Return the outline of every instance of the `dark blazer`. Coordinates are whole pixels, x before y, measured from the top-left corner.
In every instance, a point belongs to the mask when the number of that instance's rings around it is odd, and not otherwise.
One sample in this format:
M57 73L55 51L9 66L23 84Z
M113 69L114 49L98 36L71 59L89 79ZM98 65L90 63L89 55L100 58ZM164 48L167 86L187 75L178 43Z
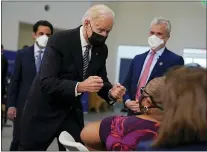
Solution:
M1 100L2 98L5 94L6 92L6 88L5 83L6 85L6 79L8 67L8 62L5 56L3 55L5 54L1 54L1 97L2 95Z
M11 80L9 88L8 97L8 107L15 107L19 110L16 111L22 111L23 108L30 88L32 84L34 78L36 74L35 62L34 53L34 47L33 45L29 47L18 51L17 52L16 59L15 61L13 73L11 77Z
M123 100L124 106L127 99L134 100L135 100L136 93L137 89L137 84L140 77L141 72L146 58L149 52L150 51L148 51L144 53L139 55L136 55L132 61L128 72L123 83L127 90ZM167 70L176 65L184 65L184 62L183 57L180 56L172 52L165 48L164 52L162 54L159 58L152 71L147 83L153 79L154 78L163 76L167 71ZM128 110L128 114L131 115L132 115L132 111L130 110Z
M22 138L21 143L24 145L29 145L32 143L38 143L49 142L49 138L53 138L53 137L62 126L63 131L65 129L62 125L65 119L70 118L70 126L75 125L72 123L77 123L81 129L84 127L83 118L82 105L80 100L80 96L75 97L75 91L76 83L83 81L83 63L82 50L80 38L80 26L78 28L60 32L55 34L49 39L44 55L40 69L40 71L35 78L27 99L27 101L22 122L23 127L22 134ZM97 93L107 101L109 101L108 92L112 86L107 77L106 66L106 59L108 55L108 50L106 45L98 47L93 46L90 63L88 69L87 76L92 76L96 75L102 77L104 83L104 87ZM71 133L78 132L78 136L80 136L80 130L76 127L68 131ZM33 145L32 149L41 146L40 145ZM41 147L37 150L43 150ZM76 121L72 121L73 118Z
M17 51L17 53L14 68L13 73L11 77L11 81L9 86L8 97L8 107L16 107L17 109L16 117L14 120L13 135L13 139L11 144L10 149L16 151L18 148L21 134L20 121L22 117L23 110L26 100L29 90L32 84L34 78L36 74L35 60L34 55L34 46L30 46L30 47Z

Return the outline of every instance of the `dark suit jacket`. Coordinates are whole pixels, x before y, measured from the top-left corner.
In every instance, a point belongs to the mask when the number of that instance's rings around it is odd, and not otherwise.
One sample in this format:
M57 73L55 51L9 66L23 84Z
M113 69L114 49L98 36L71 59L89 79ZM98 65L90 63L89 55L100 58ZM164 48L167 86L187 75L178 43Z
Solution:
M75 91L76 83L83 81L83 63L82 50L80 38L80 26L78 28L60 32L55 34L49 39L44 55L40 69L40 71L35 78L33 84L29 93L25 109L22 124L23 122L23 138L37 137L44 136L45 139L48 138L56 132L63 122L67 117L71 117L75 118L77 123L83 128L83 118L82 105L80 101L80 96L75 97ZM89 64L87 76L92 76L96 75L102 77L104 83L104 87L100 90L98 94L107 101L109 100L108 96L108 92L112 86L107 77L106 66L106 59L108 54L108 50L106 45L102 45L104 46L96 47L94 46L92 50L91 60ZM30 132L31 129L34 132ZM43 133L45 135L39 135Z
M1 54L1 96L3 97L5 95L6 91L6 85L5 87L6 81L5 83L7 74L8 66L8 62L5 56L3 55L5 54Z
M22 113L28 93L31 86L34 78L36 74L35 62L34 53L34 46L30 46L30 47L17 51L17 53L14 68L13 73L11 77L11 80L9 88L8 97L8 107L16 107L17 109L17 116Z
M123 83L127 90L123 100L124 106L127 99L134 100L135 100L136 93L137 89L137 84L140 77L141 72L146 58L149 52L150 51L148 51L144 53L139 55L136 55L132 61L128 72L126 77ZM167 71L167 70L176 65L184 65L184 61L182 57L172 52L165 48L164 52L162 54L159 58L152 71L147 83L153 79L154 78L163 76ZM130 111L129 109L128 114L131 115L132 113L131 109Z

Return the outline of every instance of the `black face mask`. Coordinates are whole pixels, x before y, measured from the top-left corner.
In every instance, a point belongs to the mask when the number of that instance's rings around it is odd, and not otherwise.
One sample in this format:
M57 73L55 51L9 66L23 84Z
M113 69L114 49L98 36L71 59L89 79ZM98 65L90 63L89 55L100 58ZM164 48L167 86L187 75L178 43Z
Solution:
M107 38L107 36L103 36L93 31L90 23L89 22L91 29L92 33L91 37L88 37L88 40L91 45L98 46L105 44L105 42Z

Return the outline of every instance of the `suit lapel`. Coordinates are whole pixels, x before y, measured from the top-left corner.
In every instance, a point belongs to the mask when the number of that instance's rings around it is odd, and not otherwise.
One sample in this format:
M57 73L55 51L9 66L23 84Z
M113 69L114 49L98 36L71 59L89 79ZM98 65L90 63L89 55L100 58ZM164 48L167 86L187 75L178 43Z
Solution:
M148 53L150 52L148 51L141 56L139 57L141 58L138 58L136 63L134 64L136 64L135 67L136 67L135 70L135 79L136 77L134 84L136 84L136 86L137 86L139 78L140 78L141 72L146 58Z
M30 68L32 73L34 73L35 76L36 74L36 67L35 63L34 50L34 45L32 45L29 49L28 53L28 57L29 61L27 61L31 63L27 65L30 66L32 67Z
M164 51L157 61L154 67L148 80L148 81L155 77L156 72L160 70L159 69L163 67L164 64L166 64L165 61L166 63L165 59L167 54L168 54L168 49L167 51L166 47Z
M100 57L99 48L97 47L93 47L91 51L91 61L90 59L89 64L87 72L87 76L89 76L90 73L91 75L93 70L94 64L98 64L100 61L99 55Z
M76 67L81 78L83 78L83 61L82 50L80 36L80 27L78 27L75 32L74 37L74 45L71 47L73 47L72 54L74 61Z

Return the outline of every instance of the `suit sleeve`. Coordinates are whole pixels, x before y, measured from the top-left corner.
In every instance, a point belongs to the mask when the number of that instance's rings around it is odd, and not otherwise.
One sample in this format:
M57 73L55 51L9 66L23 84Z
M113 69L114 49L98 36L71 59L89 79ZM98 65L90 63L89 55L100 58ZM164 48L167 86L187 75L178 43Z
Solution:
M21 61L21 56L22 52L21 51L17 51L16 59L15 62L12 77L11 75L11 79L8 92L8 107L16 107L17 98L19 91L19 89L21 81L22 66Z
M109 97L108 96L109 91L112 87L112 85L109 81L107 76L106 65L106 60L108 56L108 50L106 44L104 50L105 51L106 51L105 57L103 58L105 58L101 68L98 73L98 77L99 76L103 79L104 85L103 87L98 93L99 96L108 102L109 101L110 101Z
M123 102L125 106L125 102L128 100L131 100L129 92L130 92L130 87L132 83L133 70L134 62L134 58L131 62L128 72L124 80L123 85L126 89L126 92L123 98Z
M178 63L179 65L183 66L184 65L184 61L183 57L180 56Z
M172 65L171 63L171 67L176 66L183 66L184 65L184 61L183 57L179 56L178 57L173 63Z
M70 80L60 79L59 75L62 64L62 55L60 51L61 51L61 41L65 41L58 36L60 35L53 35L49 40L43 57L42 62L40 69L40 74L41 90L45 92L49 95L54 96L60 96L62 97L70 95L75 96L75 89L77 82L75 81Z
M1 83L1 89L2 95L0 96L4 96L6 92L6 89L5 84L8 68L8 62L5 56L3 55L1 55L2 59L1 57L1 64L2 72L1 81L2 85Z

